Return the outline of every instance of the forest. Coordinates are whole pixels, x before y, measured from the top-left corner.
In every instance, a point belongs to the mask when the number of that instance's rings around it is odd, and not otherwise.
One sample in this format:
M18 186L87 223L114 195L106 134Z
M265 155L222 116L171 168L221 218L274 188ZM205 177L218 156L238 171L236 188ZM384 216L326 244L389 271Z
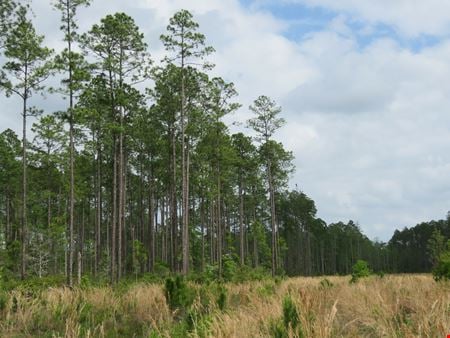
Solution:
M113 284L128 276L170 272L183 274L211 272L222 278L231 267L249 271L253 269L277 275L303 276L349 274L357 259L365 259L376 272L430 272L433 263L429 251L429 241L436 230L443 239L450 237L450 219L423 223L409 229L396 230L388 244L366 238L355 221L327 224L318 217L314 201L298 188L290 189L289 178L294 169L292 153L274 139L274 135L286 122L282 116L282 108L268 96L260 95L248 108L254 116L247 121L247 133L232 133L222 119L241 107L234 84L209 74L214 65L208 62L208 56L214 52L189 10L181 10L174 14L160 38L166 49L166 55L159 64L153 61L144 35L131 17L124 13L108 15L86 32L78 32L77 17L79 9L90 5L90 0L56 0L51 4L60 14L60 36L65 48L56 51L44 46L44 37L35 31L30 4L2 0L0 9L2 62L0 87L3 95L19 97L16 119L22 127L22 136L9 129L0 132L0 251L2 278L57 275L65 275L69 286L87 276L106 279ZM43 110L33 105L33 96L44 94L64 97L67 107L62 111Z

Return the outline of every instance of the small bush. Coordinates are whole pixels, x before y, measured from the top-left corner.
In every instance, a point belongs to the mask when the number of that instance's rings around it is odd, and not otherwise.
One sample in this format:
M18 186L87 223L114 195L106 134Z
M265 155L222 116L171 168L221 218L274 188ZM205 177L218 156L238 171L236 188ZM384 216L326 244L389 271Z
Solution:
M228 254L227 254L223 256L223 271L222 276L225 281L233 281L236 277L238 270L238 262L237 264L238 257L234 255Z
M367 277L370 276L371 272L367 262L363 260L359 260L353 265L352 270L352 277L350 281L352 283L356 282L361 278Z
M434 280L438 281L445 280L450 280L450 239L447 244L447 250L440 254L439 258L432 272Z
M267 281L259 287L258 286L257 291L260 297L268 297L272 296L275 292L275 285L273 281Z
M290 296L286 296L283 300L283 323L287 330L290 326L294 331L296 329L299 323L299 315L296 307Z
M286 329L281 320L271 320L269 324L269 330L272 337L277 338L288 338L288 333Z
M292 336L293 333L295 337L304 337L303 331L301 326L299 314L296 306L289 295L288 295L283 299L283 303L282 307L283 311L283 315L281 319L275 320L271 320L269 324L269 330L272 337L279 338L286 338Z
M18 301L15 295L14 295L12 299L12 305L11 309L12 313L16 313L18 309Z
M2 311L5 310L8 302L9 297L8 296L5 292L1 292L0 290L0 312L4 312Z
M167 303L172 311L177 309L185 311L192 305L195 295L194 290L190 289L184 280L181 276L176 276L175 279L171 278L166 279L165 286L165 295Z
M224 310L226 306L227 295L227 291L222 285L219 289L219 294L217 300L217 304L220 310Z
M159 261L155 263L153 270L154 274L155 274L164 278L167 277L169 277L171 273L170 270L169 266L165 263Z

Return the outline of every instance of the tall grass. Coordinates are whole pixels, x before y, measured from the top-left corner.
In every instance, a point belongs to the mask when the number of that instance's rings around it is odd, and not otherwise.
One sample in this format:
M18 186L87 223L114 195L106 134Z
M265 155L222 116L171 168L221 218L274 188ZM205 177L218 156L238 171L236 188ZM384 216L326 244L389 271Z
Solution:
M0 319L0 337L236 337L270 337L274 335L274 322L286 328L282 335L288 337L399 337L444 337L450 333L450 283L435 283L430 275L388 275L383 278L370 277L353 284L349 284L349 277L327 277L327 282L323 282L323 278L292 278L281 281L265 281L218 285L188 284L196 297L182 319L177 311L167 305L163 285L151 284L139 284L126 289L115 290L109 287L95 287L84 289L52 288L40 292L36 291L17 290L1 294ZM293 326L293 317L299 320ZM291 324L283 326L287 321ZM289 314L289 321L285 318Z

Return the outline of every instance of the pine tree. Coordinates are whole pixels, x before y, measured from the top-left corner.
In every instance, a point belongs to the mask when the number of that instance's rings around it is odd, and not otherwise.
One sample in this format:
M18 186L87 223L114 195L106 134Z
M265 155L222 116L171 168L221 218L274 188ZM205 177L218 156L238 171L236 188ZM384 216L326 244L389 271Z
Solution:
M278 233L276 221L275 198L275 192L273 166L275 165L273 156L274 154L271 139L276 130L283 126L286 121L278 116L281 111L281 107L277 106L275 102L266 96L259 96L250 107L250 109L256 116L253 118L248 120L247 125L257 133L257 140L262 143L262 155L266 165L266 175L268 184L270 211L271 218L272 242L271 248L272 250L272 276L276 274L278 266L278 241L277 239Z
M37 116L41 111L29 105L29 100L33 94L42 92L44 89L43 82L48 78L51 73L51 68L49 62L49 58L52 54L52 50L42 46L44 37L37 34L34 27L28 16L28 11L26 7L20 7L17 13L17 17L6 40L4 54L7 60L3 68L0 83L1 88L5 90L7 95L16 95L20 97L22 101L22 131L23 135L22 140L22 211L21 248L21 275L22 279L26 277L27 251L27 243L28 239L27 234L27 161L27 116Z
M56 0L54 4L55 8L61 12L61 19L62 25L60 27L64 34L64 40L67 44L66 48L59 56L56 63L60 71L67 72L67 78L62 81L65 86L64 91L69 100L68 114L69 130L69 174L70 178L69 207L68 237L69 251L67 266L67 285L73 286L74 243L74 210L75 206L74 155L75 151L74 140L74 127L75 123L74 104L74 96L82 87L83 82L89 78L88 67L82 56L78 53L74 52L74 44L77 40L78 36L76 31L78 27L75 19L78 8L82 6L89 6L91 0Z
M210 64L203 62L204 58L215 50L211 47L205 46L205 36L197 31L199 25L193 21L193 16L188 10L181 10L172 17L167 27L168 35L161 35L161 39L166 48L173 55L166 57L166 63L176 63L180 69L180 106L181 152L182 190L182 273L187 274L189 270L189 163L189 156L188 143L186 139L186 130L189 124L190 112L187 108L187 104L190 99L186 87L189 76L195 66L199 64L205 68L211 68ZM175 204L172 200L172 213L175 213ZM171 170L176 170L176 166L173 162ZM176 223L171 225L176 228Z
M117 13L113 15L109 15L102 19L100 25L94 25L90 31L82 36L82 42L85 50L93 53L98 61L96 67L99 72L106 73L110 104L110 115L113 138L113 170L112 195L113 199L111 221L111 283L120 279L123 272L123 236L125 229L125 194L126 165L124 152L125 144L125 131L127 115L131 111L128 107L132 104L133 96L128 95L131 90L131 86L148 77L149 73L150 61L143 35L132 18L124 13Z

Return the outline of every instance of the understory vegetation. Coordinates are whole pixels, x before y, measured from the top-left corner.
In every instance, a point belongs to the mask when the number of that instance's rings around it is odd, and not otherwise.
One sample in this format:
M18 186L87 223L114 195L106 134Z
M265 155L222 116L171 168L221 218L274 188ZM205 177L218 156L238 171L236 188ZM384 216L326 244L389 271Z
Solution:
M328 276L326 280L322 277L303 277L274 280L270 278L240 283L220 283L216 281L201 284L181 277L172 278L156 283L147 282L123 283L114 286L91 286L72 289L65 287L23 287L0 293L0 336L5 337L335 337L376 337L380 336L399 337L444 337L450 330L450 284L444 282L436 283L430 275L387 275L382 278L374 275L360 280L356 283L349 283L349 277Z

